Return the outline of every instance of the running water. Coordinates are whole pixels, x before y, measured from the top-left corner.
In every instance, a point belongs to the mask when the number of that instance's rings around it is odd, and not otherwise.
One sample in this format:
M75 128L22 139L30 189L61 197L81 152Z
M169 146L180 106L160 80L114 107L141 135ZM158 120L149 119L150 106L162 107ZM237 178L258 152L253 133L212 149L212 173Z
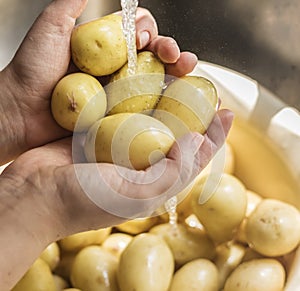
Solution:
M128 75L131 76L135 74L137 65L137 59L136 36L136 28L135 24L136 18L136 13L138 5L138 0L121 0L122 14L122 21L123 31L126 41L127 45L128 65ZM177 224L177 213L176 209L177 203L177 198L178 197L174 196L167 201L164 206L169 216L169 222L172 226Z
M126 41L127 45L128 65L128 73L130 76L135 74L136 70L137 62L136 36L136 28L135 24L136 18L136 13L138 4L138 0L121 0L122 14L122 19L123 31Z
M176 226L177 224L177 213L176 209L177 205L177 198L178 197L174 196L171 198L166 202L165 203L165 208L169 216L169 222L172 226Z

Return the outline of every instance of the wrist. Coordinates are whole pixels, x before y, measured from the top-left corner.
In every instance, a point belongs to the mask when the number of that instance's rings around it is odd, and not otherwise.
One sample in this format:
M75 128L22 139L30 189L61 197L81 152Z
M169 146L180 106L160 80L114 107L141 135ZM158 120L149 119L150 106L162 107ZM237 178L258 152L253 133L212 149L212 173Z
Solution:
M7 68L0 72L0 136L1 136L0 143L1 152L0 159L0 165L12 160L22 152L22 148L24 148L24 137L22 136L24 132L24 123L16 97L15 92L17 89L16 83L13 82L14 78L11 71L8 66Z

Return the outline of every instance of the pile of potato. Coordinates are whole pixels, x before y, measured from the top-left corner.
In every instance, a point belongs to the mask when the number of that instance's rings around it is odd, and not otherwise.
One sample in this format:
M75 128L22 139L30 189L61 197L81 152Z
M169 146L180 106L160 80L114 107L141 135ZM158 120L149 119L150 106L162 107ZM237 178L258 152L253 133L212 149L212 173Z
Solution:
M218 154L225 154L225 164L222 172L214 171L213 160L185 191L184 199L177 204L175 219L166 213L153 217L132 220L113 227L75 234L49 245L14 288L13 291L39 290L124 291L220 291L253 291L257 290L276 291L283 290L286 280L289 258L300 242L300 213L294 206L282 201L263 197L247 188L241 180L235 176L235 145L227 142ZM138 53L137 75L128 76L126 61L126 44L123 36L120 16L110 15L74 28L71 42L73 62L81 71L64 76L53 91L51 106L54 118L63 127L69 130L86 133L85 154L88 161L109 162L137 169L144 169L150 165L148 155L157 148L165 155L177 138L189 131L205 132L214 115L218 102L217 93L213 84L207 79L196 76L187 76L173 81L169 84L164 83L164 66L151 52ZM116 136L125 152L120 152L117 158L113 157L111 147ZM156 162L163 156L159 155L150 162Z

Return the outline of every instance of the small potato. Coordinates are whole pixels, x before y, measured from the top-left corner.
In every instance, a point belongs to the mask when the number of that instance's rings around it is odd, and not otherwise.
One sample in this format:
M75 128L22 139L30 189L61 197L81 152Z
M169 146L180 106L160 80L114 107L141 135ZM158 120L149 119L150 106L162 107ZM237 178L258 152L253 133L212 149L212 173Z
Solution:
M261 202L263 198L261 196L254 192L249 190L246 191L247 197L247 207L245 217L239 227L237 231L235 239L240 242L245 243L247 243L247 240L245 230L247 219L250 215L255 209L260 202Z
M62 127L70 131L80 132L88 129L92 124L105 115L107 105L106 94L101 84L96 78L84 73L72 73L62 78L56 85L52 94L51 103L51 108L53 116L57 123Z
M215 247L211 239L207 236L205 232L197 228L193 228L183 224L177 224L173 225L169 223L165 223L153 227L149 232L158 235L164 239L170 248L173 254L175 262L177 267L185 264L195 259L200 258L205 258L210 259L214 258L215 254Z
M218 291L219 289L218 280L219 282L218 274L218 270L214 264L210 261L206 259L198 259L191 261L183 266L178 270L176 272L173 277L169 291Z
M111 76L110 83L105 88L108 104L108 115L125 112L134 112L151 113L152 109L156 106L164 85L165 72L163 63L150 51L144 51L137 54L137 65L135 74L131 76L128 73L128 66L127 64Z
M216 251L216 256L213 260L215 264L219 271L219 287L223 289L225 282L227 278L230 274L241 262L245 254L246 248L242 245L238 243L232 242L228 242L217 246Z
M158 218L157 216L155 217L151 217L139 218L127 221L123 223L116 226L116 228L120 231L135 235L136 234L137 234L148 231L151 227L158 223Z
M108 227L109 228L105 228L96 230L92 230L78 233L68 236L64 238L59 241L59 245L63 251L72 252L76 252L85 247L91 245L99 245L110 235L112 228Z
M184 76L177 79L170 84L163 93L154 111L153 116L161 121L169 127L177 138L191 131L194 132L198 132L202 134L206 131L214 116L218 105L218 98L215 86L208 80L199 76Z
M64 289L69 287L69 285L67 281L63 278L58 275L54 274L53 273L53 277L56 287L57 291L61 291L64 290Z
M272 257L287 254L297 247L300 241L300 213L294 206L278 200L272 199L264 199L256 208L252 213L247 220L245 231L248 244L256 251L263 255Z
M211 239L217 243L229 241L232 239L237 229L245 216L247 203L246 189L239 179L231 175L223 173L222 175L214 174L204 176L198 180L193 190L193 195L191 203L194 213L203 225Z
M143 170L160 160L168 153L174 142L174 137L172 132L161 122L147 115L136 113L120 113L104 117L93 125L88 131L84 149L86 158L90 162L104 162L111 163L138 170Z
M73 263L70 278L73 287L75 287L85 291L96 291L101 290L114 291L118 291L117 276L116 278L117 271L118 261L116 257L109 252L105 250L100 246L88 246L83 249L77 254Z
M77 252L67 252L63 251L62 253L61 251L61 257L59 262L57 266L53 271L53 273L63 278L64 280L69 281L70 276L73 263L77 254Z
M29 269L16 285L14 287L11 291L57 291L55 283L49 266L45 261L39 258L38 258Z
M260 291L264 290L273 291L282 291L284 286L285 278L285 271L283 267L277 260L273 259L255 259L250 261L243 263L236 268L231 274L227 280L225 284L224 291Z
M122 18L120 15L110 14L95 20L85 23L79 25L74 28L71 37L71 50L73 62L82 71L95 76L102 76L111 74L123 66L127 60L127 47L122 28Z
M115 255L119 259L121 255L124 250L131 241L133 237L131 235L123 233L112 233L112 234L107 237L107 238L102 244L103 249L104 249Z
M49 266L52 271L53 271L58 264L60 259L60 250L58 245L57 242L52 242L54 243L49 244L43 252L41 253L40 258L44 260Z
M120 290L123 291L133 290L138 291L167 291L170 284L174 270L174 261L172 253L165 241L160 237L154 234L144 233L134 237L122 254L120 260L118 270L118 279Z

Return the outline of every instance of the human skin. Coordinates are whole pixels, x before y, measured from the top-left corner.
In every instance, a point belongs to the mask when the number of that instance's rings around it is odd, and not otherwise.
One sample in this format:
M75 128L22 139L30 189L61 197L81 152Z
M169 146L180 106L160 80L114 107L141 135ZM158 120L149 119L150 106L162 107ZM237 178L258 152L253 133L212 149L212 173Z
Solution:
M48 244L76 232L110 226L123 222L129 218L115 215L96 205L85 193L78 181L78 177L88 178L94 175L93 165L83 163L75 167L72 155L72 140L71 133L59 127L51 115L50 106L50 95L58 80L67 73L70 68L74 68L70 63L70 36L76 20L86 6L87 0L55 0L45 9L29 31L12 61L0 74L0 146L1 150L0 165L13 160L0 176L0 290L11 289ZM232 114L226 110L218 111L212 124L204 136L196 133L189 134L175 144L166 158L144 171L124 170L125 176L120 174L118 167L110 164L97 164L99 176L109 187L102 191L98 194L107 197L114 191L126 197L138 199L148 211L155 210L158 202L162 203L177 192L170 192L169 189L180 191L201 171L224 142L232 121ZM166 66L167 73L177 76L183 75L191 71L196 64L197 58L192 53L180 51L175 41L171 38L159 36L155 21L147 10L140 9L137 18L137 45L139 49L149 49L159 56ZM147 41L139 37L142 31L148 31L151 38ZM91 187L98 187L97 181L91 180ZM159 197L157 201L149 203L148 198Z

